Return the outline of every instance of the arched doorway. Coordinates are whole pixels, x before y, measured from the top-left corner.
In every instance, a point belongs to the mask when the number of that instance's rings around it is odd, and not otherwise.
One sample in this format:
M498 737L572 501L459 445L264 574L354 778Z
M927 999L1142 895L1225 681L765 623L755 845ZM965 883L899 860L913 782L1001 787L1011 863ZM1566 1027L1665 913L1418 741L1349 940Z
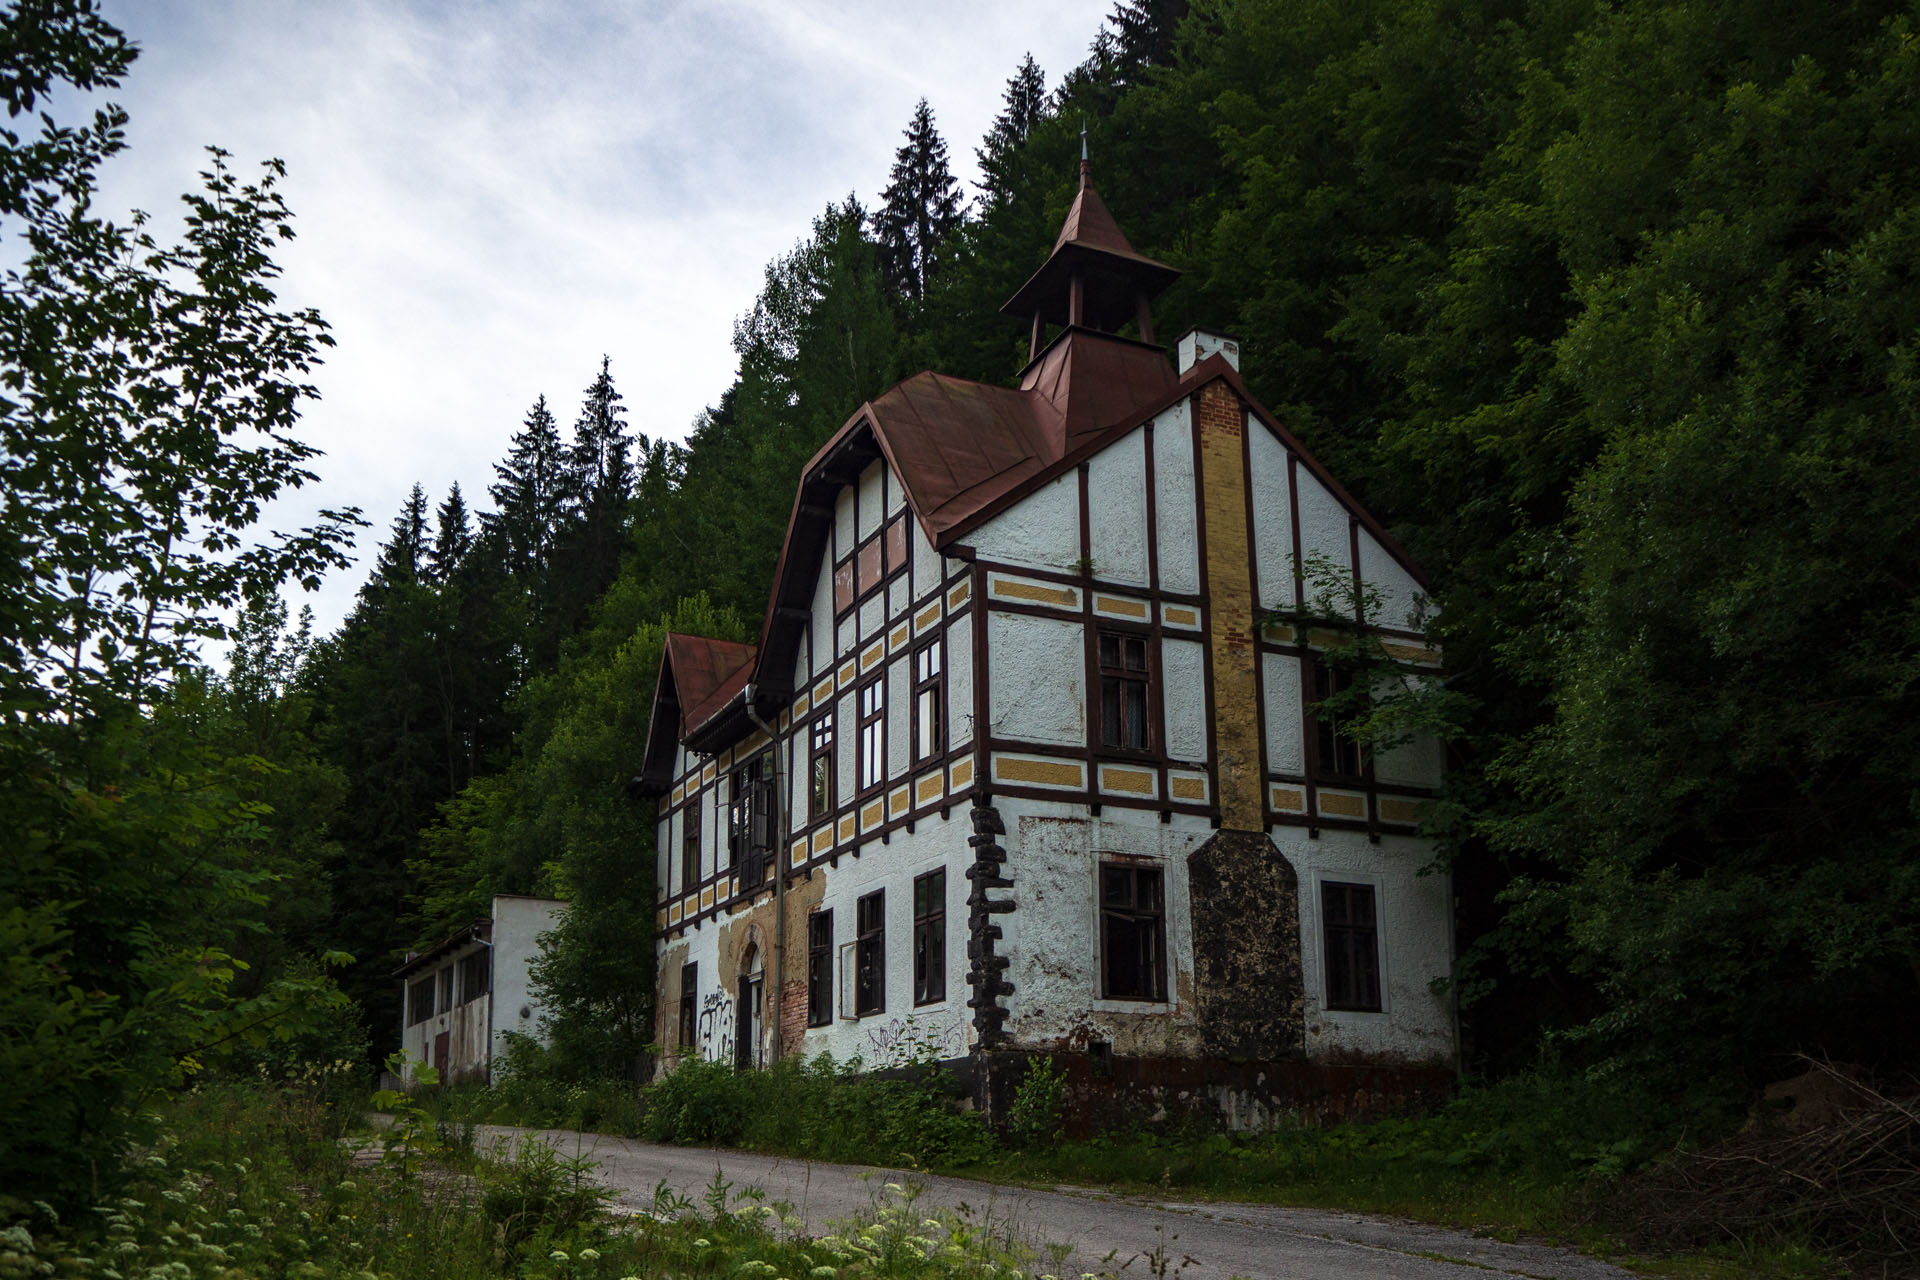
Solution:
M764 970L761 950L757 944L750 946L740 965L737 994L735 1064L739 1069L757 1068L763 1065L762 1049Z

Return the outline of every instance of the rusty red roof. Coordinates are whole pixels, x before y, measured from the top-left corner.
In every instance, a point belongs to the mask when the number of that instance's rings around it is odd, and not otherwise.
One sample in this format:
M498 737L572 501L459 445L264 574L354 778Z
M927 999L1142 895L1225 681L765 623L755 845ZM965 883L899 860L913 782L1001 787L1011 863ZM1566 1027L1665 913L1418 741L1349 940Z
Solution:
M751 677L756 645L675 633L666 636L666 663L670 665L683 733L699 725L734 697Z

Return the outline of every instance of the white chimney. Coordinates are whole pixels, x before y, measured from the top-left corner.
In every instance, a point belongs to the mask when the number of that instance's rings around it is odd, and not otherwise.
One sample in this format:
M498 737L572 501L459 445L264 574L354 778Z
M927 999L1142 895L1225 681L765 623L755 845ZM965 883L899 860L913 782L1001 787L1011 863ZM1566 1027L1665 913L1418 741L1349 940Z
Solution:
M1188 329L1179 339L1177 346L1177 366L1180 374L1184 375L1200 361L1217 354L1223 356L1234 370L1239 370L1239 341L1233 337L1196 328Z

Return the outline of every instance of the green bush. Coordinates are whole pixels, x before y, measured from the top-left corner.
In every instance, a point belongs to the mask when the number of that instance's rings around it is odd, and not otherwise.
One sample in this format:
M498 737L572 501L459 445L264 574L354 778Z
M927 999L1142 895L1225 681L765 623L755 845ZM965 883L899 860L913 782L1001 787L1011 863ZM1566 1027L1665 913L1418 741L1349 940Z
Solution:
M1049 1145L1059 1140L1063 1132L1066 1086L1064 1071L1049 1058L1030 1054L1025 1073L1015 1088L1008 1118L1008 1137L1017 1146L1031 1148Z

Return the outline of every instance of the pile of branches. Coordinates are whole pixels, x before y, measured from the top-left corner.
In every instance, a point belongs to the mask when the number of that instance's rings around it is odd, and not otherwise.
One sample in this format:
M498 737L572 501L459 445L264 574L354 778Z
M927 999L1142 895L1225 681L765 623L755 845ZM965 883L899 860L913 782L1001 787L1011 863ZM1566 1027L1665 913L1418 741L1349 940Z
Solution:
M1910 1080L1904 1088L1882 1092L1833 1064L1807 1059L1812 1069L1802 1080L1826 1086L1816 1115L1760 1116L1736 1137L1703 1149L1678 1153L1666 1162L1616 1185L1592 1215L1625 1233L1635 1248L1690 1249L1724 1241L1803 1242L1846 1262L1857 1275L1920 1276L1920 1090Z

